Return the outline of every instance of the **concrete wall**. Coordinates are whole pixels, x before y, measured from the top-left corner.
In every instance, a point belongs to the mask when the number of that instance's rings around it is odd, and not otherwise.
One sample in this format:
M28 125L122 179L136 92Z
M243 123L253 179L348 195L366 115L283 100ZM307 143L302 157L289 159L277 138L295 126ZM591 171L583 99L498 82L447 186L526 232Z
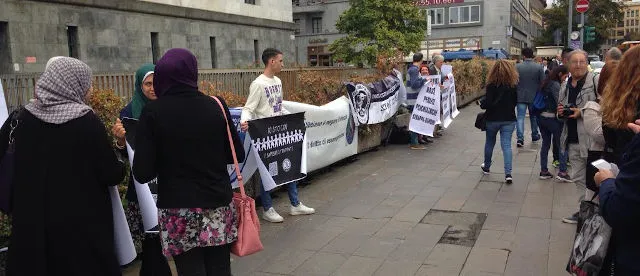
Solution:
M141 1L150 2L196 9L206 10L239 15L275 20L277 21L292 22L292 7L290 1L278 0L255 0L256 5L250 4L246 4L244 0L138 0Z
M115 0L90 6L91 0L64 0L74 4L66 4L35 1L3 0L0 4L0 22L7 22L11 55L10 66L4 65L0 66L0 73L8 73L5 68L13 68L13 64L18 64L22 72L40 72L44 70L44 65L50 57L60 55L69 56L67 30L67 26L77 26L78 34L79 58L88 64L97 72L122 71L133 71L143 63L152 62L151 32L158 32L159 56L168 49L177 47L188 48L197 56L200 68L212 68L210 38L215 36L218 68L246 68L254 63L254 40L258 40L259 52L268 47L278 47L287 55L292 56L294 48L289 37L293 34L293 24L262 19L210 12L137 1ZM26 57L36 57L36 63L26 63Z

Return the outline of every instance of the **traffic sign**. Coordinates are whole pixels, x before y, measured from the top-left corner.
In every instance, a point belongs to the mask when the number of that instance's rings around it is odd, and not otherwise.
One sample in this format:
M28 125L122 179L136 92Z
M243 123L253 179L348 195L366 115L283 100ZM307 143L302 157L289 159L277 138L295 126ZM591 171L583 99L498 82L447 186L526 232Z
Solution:
M578 0L576 6L576 11L580 13L584 13L588 10L589 6L589 1L587 0Z

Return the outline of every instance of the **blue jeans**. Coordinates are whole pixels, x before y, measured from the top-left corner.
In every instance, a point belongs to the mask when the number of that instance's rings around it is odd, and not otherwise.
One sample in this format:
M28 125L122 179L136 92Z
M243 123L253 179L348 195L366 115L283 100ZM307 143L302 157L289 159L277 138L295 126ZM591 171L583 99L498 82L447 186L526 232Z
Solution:
M491 165L491 161L494 147L496 142L496 137L499 131L500 133L500 142L503 153L505 174L511 174L512 170L512 157L511 140L516 123L512 121L505 121L501 122L495 121L487 121L486 124L487 127L486 132L486 139L484 151L484 167L488 169Z
M527 108L529 111L530 119L532 135L532 141L536 141L540 139L540 136L538 132L537 116L534 116L532 110L532 105L525 103L517 103L517 141L524 141L524 121L526 114Z
M298 199L298 196L297 181L295 181L288 184L286 184L289 198L292 206L298 206L300 203ZM261 192L260 196L262 203L262 205L265 211L271 208L273 204L272 205L272 200L271 196L269 192L265 190L263 185L260 185L260 188Z
M541 167L541 171L548 171L548 154L552 141L554 147L559 147L560 143L560 137L563 127L563 123L555 118L540 117L539 123L540 131L542 135L542 144L540 154ZM558 157L560 162L560 172L567 172L566 157L566 153L558 153Z
M418 133L412 132L410 132L410 145L417 145L419 144L418 137Z

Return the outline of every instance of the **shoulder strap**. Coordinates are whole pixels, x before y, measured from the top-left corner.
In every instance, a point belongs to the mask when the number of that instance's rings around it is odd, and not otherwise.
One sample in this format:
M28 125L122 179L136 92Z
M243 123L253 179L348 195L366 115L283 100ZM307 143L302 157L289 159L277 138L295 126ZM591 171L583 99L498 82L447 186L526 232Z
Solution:
M225 119L225 123L227 131L227 134L229 141L234 162L234 168L236 173L239 186L241 195L244 197L245 195L245 191L244 187L243 180L239 166L236 153L234 144L229 126L225 108L224 107L218 98L214 96L211 97L218 103L218 104L220 108Z

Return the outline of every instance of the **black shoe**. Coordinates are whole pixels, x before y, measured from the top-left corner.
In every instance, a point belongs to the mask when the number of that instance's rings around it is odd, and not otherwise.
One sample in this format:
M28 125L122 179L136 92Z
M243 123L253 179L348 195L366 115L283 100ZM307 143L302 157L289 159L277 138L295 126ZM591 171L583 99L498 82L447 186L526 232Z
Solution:
M418 141L420 142L418 143L423 144L428 144L433 143L433 141L428 139L429 138L424 138Z
M524 145L524 141L520 140L517 141L517 146L518 148L522 148Z
M512 174L506 174L505 179L506 184L512 184L513 179L511 175Z
M488 175L490 174L490 170L489 168L485 168L485 164L483 162L481 165L481 169L484 175Z

